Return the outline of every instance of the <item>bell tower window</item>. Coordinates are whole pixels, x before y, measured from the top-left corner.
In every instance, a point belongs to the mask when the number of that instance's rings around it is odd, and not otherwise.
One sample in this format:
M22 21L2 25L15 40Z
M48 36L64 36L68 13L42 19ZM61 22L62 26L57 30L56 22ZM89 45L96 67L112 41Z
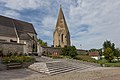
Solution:
M61 36L61 40L63 43L64 34L62 34Z

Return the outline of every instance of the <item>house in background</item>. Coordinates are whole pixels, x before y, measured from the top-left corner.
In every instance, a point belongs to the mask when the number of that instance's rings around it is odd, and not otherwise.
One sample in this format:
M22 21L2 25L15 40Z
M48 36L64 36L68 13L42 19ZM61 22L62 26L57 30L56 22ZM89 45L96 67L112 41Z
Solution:
M6 43L4 42L9 43L11 43L16 44L14 43L19 44L23 44L27 47L25 47L26 52L36 52L37 50L37 34L32 24L27 22L22 21L10 18L3 16L0 15L0 42L2 43Z
M90 57L95 59L98 60L100 59L100 55L99 52L95 51L96 52L89 52L89 55Z

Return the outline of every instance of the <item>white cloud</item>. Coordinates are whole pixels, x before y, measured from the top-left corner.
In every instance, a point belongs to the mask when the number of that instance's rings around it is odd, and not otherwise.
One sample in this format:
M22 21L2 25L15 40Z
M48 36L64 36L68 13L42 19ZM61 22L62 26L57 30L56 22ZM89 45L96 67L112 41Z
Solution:
M82 5L83 6L77 5L79 6L75 6L71 5L70 9L70 13L69 14L71 17L69 25L72 33L72 34L70 35L75 36L77 36L72 38L73 42L73 44L77 45L78 49L80 47L79 44L83 44L83 48L87 49L94 48L98 48L102 47L103 42L107 39L110 40L116 44L117 44L117 47L120 47L120 42L119 44L120 38L118 36L120 30L119 26L120 26L119 20L120 22L120 15L119 17L120 11L119 12L120 5L120 1L110 0L98 0L100 1L96 0L83 0ZM80 32L80 26L81 24L85 24L89 25L88 32ZM74 30L74 26L75 24L75 28ZM78 31L79 31L79 32L75 32ZM76 29L78 30L75 30Z
M56 20L55 18L51 16L47 16L43 18L45 19L42 20L43 27L41 27L47 30L53 30L55 27L57 18Z
M8 10L4 11L4 14L3 15L14 18L19 18L20 16L21 15L17 12L13 10Z
M42 21L41 26L37 27L40 28L36 31L39 33L45 36L52 38L53 36L53 30L55 27L56 19L53 17L47 16L41 21L41 23Z
M16 10L30 9L37 9L41 7L49 6L50 5L48 0L23 0L25 1L21 0L0 0L0 1L4 3L5 7Z
M47 43L52 45L53 40L52 42L53 31L55 28L58 13L59 5L57 4L62 4L63 10L71 35L72 44L76 46L78 48L80 48L80 44L82 44L82 48L84 49L97 48L101 48L103 43L106 39L110 40L115 43L117 47L120 47L120 39L118 35L120 34L120 25L119 20L120 22L120 15L119 17L120 11L120 1L118 0L59 0L51 2L53 1L51 0L15 0L0 0L0 3L3 3L5 8L7 8L7 9L0 11L0 14L3 14L9 16L16 17L14 18L21 16L21 15L24 16L24 14L20 14L19 11L25 10L28 9L37 10L38 13L40 13L40 15L35 15L31 17L28 12L28 16L30 16L31 21L34 22L36 29L40 38L44 39L44 41L48 41L49 42ZM87 30L86 31L82 31L83 27L85 28L86 25ZM44 16L41 15L42 12L45 12ZM32 19L35 18L37 19ZM83 26L84 24L85 26ZM41 8L43 9L40 9Z

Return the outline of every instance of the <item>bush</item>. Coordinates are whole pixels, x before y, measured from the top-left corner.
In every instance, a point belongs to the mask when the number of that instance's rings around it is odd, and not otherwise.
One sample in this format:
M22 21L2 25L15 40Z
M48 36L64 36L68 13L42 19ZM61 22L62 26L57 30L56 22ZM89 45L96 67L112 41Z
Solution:
M115 62L117 63L105 63L105 66L108 67L120 67L120 62Z
M106 59L102 59L97 62L102 66L104 66L102 65L108 62Z
M71 56L69 57L74 58L77 54L77 52L75 46L64 46L66 47L62 48L62 52L61 55L66 56Z
M0 57L3 57L3 50L4 49L0 48Z
M89 56L85 55L77 55L75 58L75 59L84 61L97 63L98 61L94 59Z
M52 54L48 52L44 52L43 51L42 56L46 56L48 57Z
M64 57L61 55L50 55L48 56L54 59L60 59Z
M4 57L2 58L2 62L6 64L7 63L17 63L30 62L34 60L35 59L29 56L11 56L9 57Z

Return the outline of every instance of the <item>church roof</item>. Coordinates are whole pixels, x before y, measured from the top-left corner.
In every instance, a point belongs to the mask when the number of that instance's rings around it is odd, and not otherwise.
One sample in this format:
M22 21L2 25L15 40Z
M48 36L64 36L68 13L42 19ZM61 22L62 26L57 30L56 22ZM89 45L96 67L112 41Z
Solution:
M60 8L57 21L56 26L57 29L58 25L59 27L62 19L64 24L66 31L70 32L69 31L68 28L64 15L61 4L60 7Z
M18 20L3 16L0 15L0 35L9 36L16 37L16 35L14 27L16 28L18 35L22 33L31 33L36 34L36 32L32 24L30 23Z

